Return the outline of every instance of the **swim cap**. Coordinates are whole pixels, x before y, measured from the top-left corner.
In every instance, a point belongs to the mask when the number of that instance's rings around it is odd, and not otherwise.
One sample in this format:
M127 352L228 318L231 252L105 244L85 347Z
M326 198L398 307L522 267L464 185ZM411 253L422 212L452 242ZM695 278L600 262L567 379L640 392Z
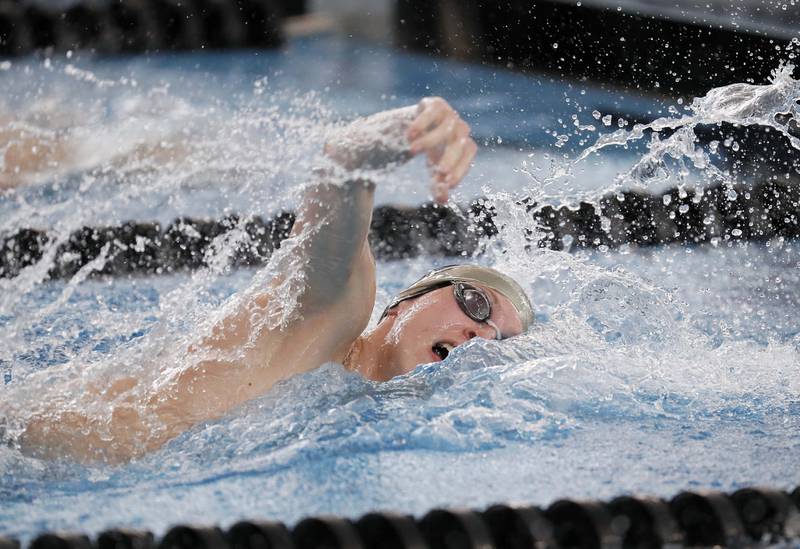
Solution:
M414 298L448 284L460 282L490 288L500 293L512 303L523 325L523 332L533 323L533 308L524 290L518 283L508 276L492 268L476 265L449 265L429 272L417 281L394 297L381 315L381 320L385 317L389 310L406 300Z

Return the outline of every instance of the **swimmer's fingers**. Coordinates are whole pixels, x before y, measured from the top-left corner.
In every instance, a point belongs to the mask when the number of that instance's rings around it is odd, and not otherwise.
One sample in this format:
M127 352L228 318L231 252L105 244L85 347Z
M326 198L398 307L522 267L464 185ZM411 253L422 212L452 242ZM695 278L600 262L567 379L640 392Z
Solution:
M443 99L439 97L423 98L418 104L419 113L409 126L406 132L408 140L412 142L428 132L431 126L438 126L444 118L451 114L455 114L455 112L449 104Z
M441 181L458 184L459 179L452 177L454 168L460 164L462 158L466 155L474 158L477 147L473 140L469 137L470 129L467 123L462 120L459 120L451 141L445 148L443 152L438 158L433 158L429 153L429 159L435 163L435 170Z
M434 181L431 186L431 195L436 202L440 204L444 204L448 201L449 197L449 186L445 183Z
M477 145L471 138L466 146L465 152L456 165L449 173L448 183L453 187L457 185L463 178L469 170L471 166L477 151Z
M431 193L435 201L442 204L446 203L449 198L450 190L458 185L470 168L473 160L477 151L477 144L471 139L465 139L456 146L451 147L440 159L440 163L444 161L447 154L450 153L456 158L455 165L446 172L438 171L435 173L431 188Z
M410 153L415 154L425 151L430 151L441 146L447 146L455 133L460 118L456 116L448 116L439 124L417 139L413 141L410 146Z

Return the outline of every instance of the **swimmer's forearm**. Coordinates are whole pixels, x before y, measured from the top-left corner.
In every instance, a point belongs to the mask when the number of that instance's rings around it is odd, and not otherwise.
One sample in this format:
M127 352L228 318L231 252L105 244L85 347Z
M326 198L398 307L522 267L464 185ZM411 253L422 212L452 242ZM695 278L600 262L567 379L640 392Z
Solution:
M353 179L343 183L323 181L307 189L293 232L302 242L300 248L305 259L306 287L303 302L306 309L326 306L341 297L352 281L354 274L362 274L366 279L375 276L367 241L373 207L374 183L361 179ZM376 169L403 162L411 158L406 132L417 113L417 106L412 106L383 112L355 121L336 135L325 147L325 154L336 163L348 170ZM316 177L334 177L323 172Z
M339 132L325 145L325 154L336 163L348 170L367 169L378 169L406 162L412 158L406 132L411 123L417 115L418 109L416 105L382 112L355 121Z

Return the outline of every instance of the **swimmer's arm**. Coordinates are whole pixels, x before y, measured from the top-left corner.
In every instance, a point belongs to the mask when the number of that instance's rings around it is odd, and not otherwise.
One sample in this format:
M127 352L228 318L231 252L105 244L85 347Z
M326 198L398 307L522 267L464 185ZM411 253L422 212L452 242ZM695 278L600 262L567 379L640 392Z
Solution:
M333 321L340 327L349 326L341 334L343 338L356 338L366 326L374 303L375 293L375 266L368 240L368 234L371 221L375 184L364 178L347 179L361 170L384 169L408 161L411 157L406 131L416 116L417 105L383 112L355 121L335 135L325 146L325 155L343 169L320 170L312 176L317 179L306 188L292 233L298 240L298 252L302 255L305 289L301 297L301 313L306 315L323 312L334 318L331 308L345 302L351 321L344 324L338 318Z
M0 190L17 186L41 175L58 170L60 165L72 154L71 144L66 140L62 138L54 131L34 128L0 115Z
M367 241L373 205L374 185L362 179L354 179L342 184L321 182L308 188L292 234L303 235L302 250L306 259L307 290L303 302L306 307L325 307L343 297L350 300L351 309L365 314L364 324L355 335L365 326L374 303L374 261ZM449 198L449 191L459 183L471 165L478 145L469 137L470 128L447 102L440 98L425 98L417 105L383 112L355 121L326 144L325 154L346 170L353 171L383 169L406 161L416 154L425 153L432 168L432 194L441 203Z
M272 297L269 292L260 294L215 326L212 334L189 348L194 363L176 373L148 395L131 402L119 401L117 394L99 390L92 398L115 400L111 414L97 417L74 410L49 410L28 418L20 443L25 454L48 458L69 456L82 462L104 461L108 463L120 463L155 449L197 423L219 418L236 406L266 392L278 381L332 360L341 360L349 345L366 325L374 302L374 262L366 240L372 209L373 184L357 179L338 186L322 183L310 187L294 228L300 239L297 252L306 257L303 277L308 287L301 298L301 314L307 318L283 331L253 327L250 311L267 311ZM293 255L286 257L288 268L292 268ZM146 417L158 418L155 422L144 421Z

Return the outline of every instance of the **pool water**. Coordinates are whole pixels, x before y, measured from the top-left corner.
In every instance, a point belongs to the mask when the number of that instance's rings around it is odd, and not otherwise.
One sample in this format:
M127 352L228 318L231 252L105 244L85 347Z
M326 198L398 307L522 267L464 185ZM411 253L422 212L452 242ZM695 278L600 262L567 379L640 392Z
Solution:
M601 133L668 115L671 102L626 91L394 52L335 37L291 41L285 52L169 55L102 60L86 58L30 59L2 68L0 83L7 109L22 114L34 128L71 135L86 162L0 197L0 232L33 225L64 236L80 226L119 223L126 220L169 221L180 215L219 217L228 213L267 215L296 204L296 188L314 164L321 142L344 119L414 102L426 94L447 97L472 125L481 149L475 167L454 198L458 203L483 195L504 206L504 230L476 261L495 266L522 281L532 297L538 322L526 334L504 342L472 340L445 359L383 384L368 382L332 363L288 380L223 419L195 427L152 454L124 466L87 466L28 458L12 448L0 448L0 534L27 539L46 529L97 531L114 526L143 527L159 533L178 522L231 524L243 517L293 521L312 514L355 516L377 508L420 514L435 506L480 507L504 500L545 505L559 497L607 498L630 492L666 496L687 488L729 489L758 483L787 488L800 484L796 459L800 436L800 245L779 239L758 243L719 242L716 246L583 251L570 254L528 247L515 198L528 195L555 202L601 195L645 151L641 144L600 152L553 184L544 177L549 168L576 156ZM229 270L222 242L211 268L168 276L101 279L84 270L67 281L46 281L47 259L13 279L0 280L0 358L2 405L22 414L42 398L77 398L82 382L132 374L151 380L170 368L196 332L219 318L221 303L265 275L251 269ZM379 181L377 203L417 204L426 199L424 162L416 161ZM443 260L425 257L378 264L378 312L391 295ZM181 160L157 164L127 154L138 146L163 140L182 144Z

